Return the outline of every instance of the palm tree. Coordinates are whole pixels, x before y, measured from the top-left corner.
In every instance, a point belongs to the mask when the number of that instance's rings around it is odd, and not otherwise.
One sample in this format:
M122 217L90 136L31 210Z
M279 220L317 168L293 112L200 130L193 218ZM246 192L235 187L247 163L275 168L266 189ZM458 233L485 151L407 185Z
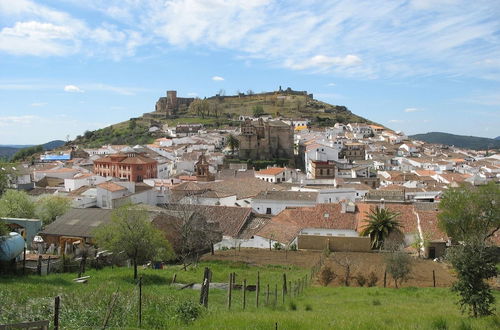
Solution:
M231 150L231 153L234 157L234 152L239 146L239 141L234 135L230 134L227 139L227 144Z
M376 208L371 210L370 213L366 213L367 219L367 225L362 229L361 235L366 236L370 236L371 241L372 249L379 249L382 245L387 237L393 232L400 232L401 225L396 219L400 214L392 211L386 208L380 208L377 206Z

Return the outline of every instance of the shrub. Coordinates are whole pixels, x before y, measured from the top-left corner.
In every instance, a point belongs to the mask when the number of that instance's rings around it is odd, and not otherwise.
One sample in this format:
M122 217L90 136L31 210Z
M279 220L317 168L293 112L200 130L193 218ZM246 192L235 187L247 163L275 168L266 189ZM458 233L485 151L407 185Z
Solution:
M282 245L278 242L276 242L273 244L273 248L276 250L280 250L282 249Z
M220 249L222 251L226 251L230 249L226 246L221 246Z
M363 274L359 273L358 273L355 278L357 283L360 287L362 287L366 284L367 280L365 276Z
M289 250L292 251L297 251L297 246L294 242L292 245L291 243Z
M2 220L0 220L0 236L3 236L9 234L9 232L8 228Z
M440 330L444 330L448 329L447 321L444 318L440 317L432 321L431 325L432 329Z
M294 301L290 301L289 304L289 309L293 311L297 310L297 306L295 302Z
M311 305L310 304L306 304L305 309L307 311L312 311L313 309Z
M325 247L325 250L324 248L323 253L325 257L329 257L331 252L330 251L329 247Z
M372 305L377 306L381 305L381 303L379 299L375 299L373 300L372 301Z
M328 286L335 278L336 277L335 273L331 270L331 268L327 266L323 266L323 267L320 272L319 276L319 280L320 284L324 286Z
M376 274L372 271L371 271L368 276L367 281L367 285L368 287L372 287L375 286L378 280L378 278Z
M411 258L408 254L403 251L395 251L397 252L388 253L385 259L387 272L390 274L394 281L396 288L398 288L398 282L400 286L402 282L407 280L411 270L412 262Z
M176 306L175 311L175 317L184 323L189 323L195 320L199 317L201 313L201 309L200 305L199 305L194 302L189 300L186 300L181 302Z

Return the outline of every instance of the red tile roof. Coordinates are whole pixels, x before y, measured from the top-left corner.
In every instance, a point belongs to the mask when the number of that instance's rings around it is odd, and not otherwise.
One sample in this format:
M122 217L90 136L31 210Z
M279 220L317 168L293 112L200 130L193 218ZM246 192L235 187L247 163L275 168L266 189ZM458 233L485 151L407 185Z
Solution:
M257 172L256 171L256 175L277 175L281 173L287 169L284 168L276 167L272 167L270 168L264 169Z

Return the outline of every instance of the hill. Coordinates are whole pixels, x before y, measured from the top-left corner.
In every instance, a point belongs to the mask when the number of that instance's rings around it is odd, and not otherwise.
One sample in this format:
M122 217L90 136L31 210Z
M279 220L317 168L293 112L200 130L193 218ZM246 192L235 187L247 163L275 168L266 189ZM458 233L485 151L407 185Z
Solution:
M241 124L240 116L253 116L257 111L261 116L266 116L297 119L310 119L312 127L324 127L333 126L336 122L345 123L353 122L366 123L374 123L369 120L354 114L344 106L330 104L314 99L311 94L303 91L298 92L289 89L284 91L242 94L231 96L223 96L219 95L197 100L190 99L190 105L180 107L173 113L168 115L158 111L146 113L143 116L93 131L87 131L72 142L76 144L89 147L96 147L106 144L140 144L149 143L156 137L155 133L148 132L151 125L161 126L166 124L170 126L181 124L188 124L199 123L208 128L229 127L237 127ZM177 98L187 100L187 98Z
M5 158L8 160L12 159L17 160L23 159L25 155L29 154L32 155L31 151L40 149L38 145L0 145L0 158ZM46 151L55 149L64 145L66 141L58 140L53 140L41 145L41 152L42 151Z
M424 141L429 143L442 144L464 148L477 150L496 149L500 148L500 140L493 139L480 137L458 135L440 132L431 132L423 134L418 134L409 136L411 139Z

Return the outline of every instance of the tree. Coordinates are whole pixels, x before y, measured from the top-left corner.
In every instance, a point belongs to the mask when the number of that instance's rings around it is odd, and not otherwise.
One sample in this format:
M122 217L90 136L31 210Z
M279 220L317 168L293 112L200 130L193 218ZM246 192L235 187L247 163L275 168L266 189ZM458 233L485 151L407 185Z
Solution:
M385 258L386 268L387 272L390 274L394 281L396 288L398 288L398 281L400 286L402 282L407 280L411 269L411 258L408 254L400 250L398 250L387 254Z
M430 235L426 233L423 233L421 237L419 233L415 233L417 234L414 234L414 239L412 243L411 242L411 247L417 250L418 255L419 259L421 257L421 253L424 249L424 248L428 247L429 243L429 239Z
M4 236L8 234L9 233L9 229L8 228L4 222L5 221L0 220L0 236Z
M470 315L474 317L490 315L494 310L495 297L492 295L490 286L485 280L498 276L498 270L496 266L496 259L492 248L488 247L483 240L475 239L466 244L453 247L447 251L447 258L451 263L457 272L458 281L452 285L452 290L460 294L460 298L459 303L463 312L468 311Z
M491 181L489 184L477 187L474 186L462 185L457 188L450 188L444 194L439 204L440 213L438 214L440 228L447 233L447 235L456 241L465 241L472 239L486 240L494 235L500 228L500 186Z
M231 153L234 157L234 152L239 146L239 141L234 135L230 134L227 139L227 146L231 149Z
M54 195L47 195L38 199L36 206L36 211L37 217L41 219L44 225L47 225L51 223L59 216L64 214L71 206L71 200L65 197Z
M148 260L161 261L165 261L171 259L174 255L170 244L166 239L163 232L155 228L148 219L148 212L143 208L131 205L125 205L113 211L110 223L98 227L94 232L95 241L102 248L110 250L116 254L123 253L132 260L134 269L134 279L137 279L137 265Z
M30 198L24 191L10 190L6 190L0 199L0 217L25 218L35 218L35 204Z
M253 116L255 117L259 117L263 115L264 114L264 110L262 105L255 105L252 110L253 112Z
M399 213L390 210L386 208L379 208L378 206L365 215L368 217L368 224L362 229L361 235L366 236L370 236L371 241L372 249L379 249L383 244L385 239L393 232L400 232L400 224L396 219L399 215Z
M4 192L5 192L9 185L9 176L11 175L8 164L4 164L0 163L0 196L2 196Z
M489 315L493 312L494 298L487 280L498 275L494 250L490 245L490 239L500 227L500 187L492 183L483 186L475 187L463 185L457 188L451 188L444 194L440 204L439 224L448 236L461 243L448 249L446 257L451 263L456 271L458 280L451 289L460 295L459 303L463 312L467 310L474 317Z

